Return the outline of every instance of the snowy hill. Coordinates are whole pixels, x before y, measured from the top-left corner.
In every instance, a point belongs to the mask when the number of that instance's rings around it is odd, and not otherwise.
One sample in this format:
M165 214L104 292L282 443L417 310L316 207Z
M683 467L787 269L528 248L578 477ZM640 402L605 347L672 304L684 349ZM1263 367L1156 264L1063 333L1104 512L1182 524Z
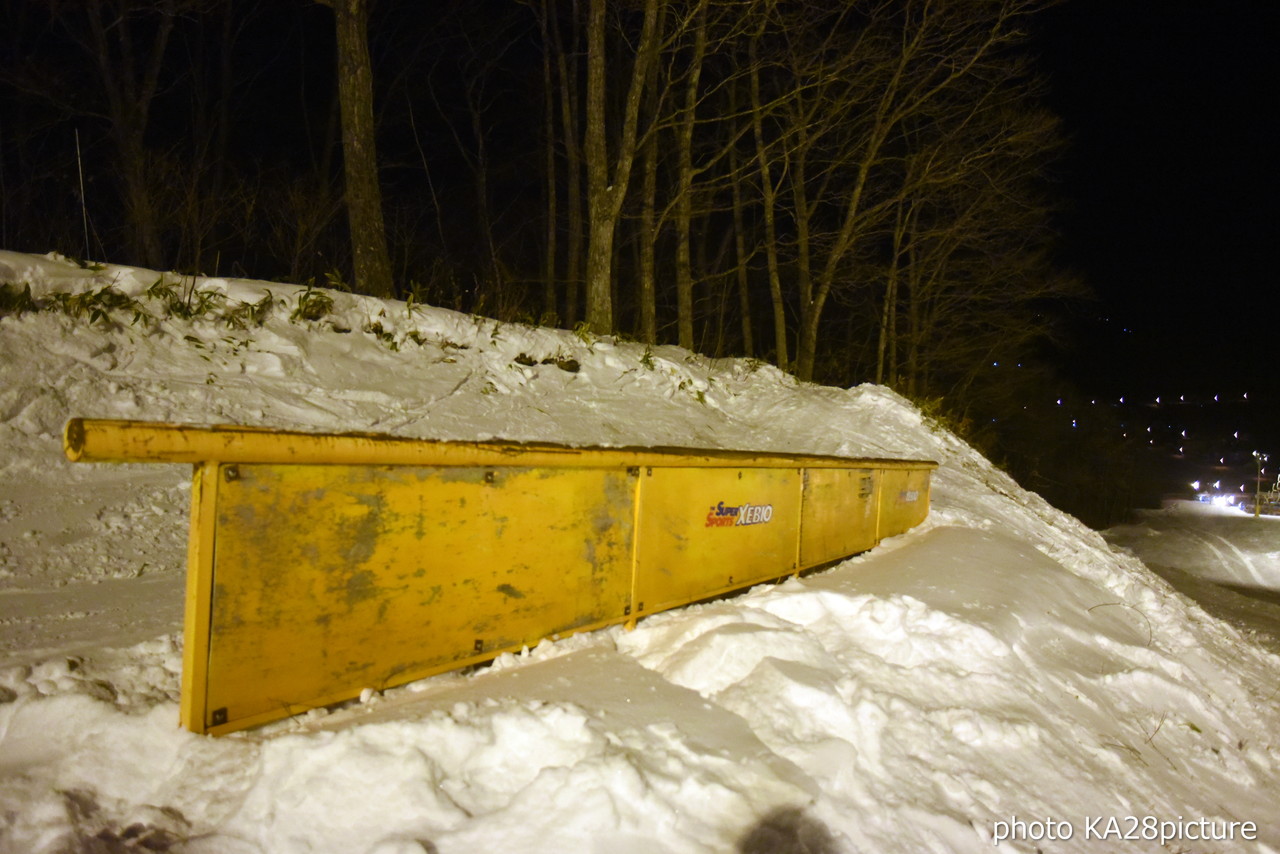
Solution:
M420 306L264 282L185 278L119 266L88 271L65 259L0 252L9 312L0 326L0 851L363 852L804 852L1029 851L1280 851L1280 661L1176 592L1137 560L1018 486L954 436L930 426L906 401L882 387L830 388L802 384L767 365L492 321ZM69 416L236 423L319 430L365 430L428 438L541 440L576 444L688 446L939 460L930 519L922 527L827 572L645 619L633 633L613 628L502 657L481 672L438 676L352 705L216 740L176 728L188 467L70 465L62 457L59 434Z

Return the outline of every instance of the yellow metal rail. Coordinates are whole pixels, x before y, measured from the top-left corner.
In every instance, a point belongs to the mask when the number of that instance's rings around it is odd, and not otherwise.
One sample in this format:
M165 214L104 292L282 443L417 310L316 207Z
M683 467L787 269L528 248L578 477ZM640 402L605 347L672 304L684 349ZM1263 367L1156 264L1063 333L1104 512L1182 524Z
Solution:
M843 559L918 524L928 514L931 462L709 450L589 448L496 442L466 443L413 440L372 434L313 434L252 428L73 419L64 431L67 457L84 462L188 462L194 464L184 639L182 723L194 732L230 732L484 660L541 640L618 623Z
M231 425L198 425L78 418L69 420L64 431L65 453L71 461L82 462L198 463L210 460L232 463L279 463L367 465L572 466L590 468L611 468L621 466L660 466L808 468L846 468L853 462L885 469L920 467L920 461L868 459L711 449L603 447L575 447L542 443L435 441L368 433L321 434Z

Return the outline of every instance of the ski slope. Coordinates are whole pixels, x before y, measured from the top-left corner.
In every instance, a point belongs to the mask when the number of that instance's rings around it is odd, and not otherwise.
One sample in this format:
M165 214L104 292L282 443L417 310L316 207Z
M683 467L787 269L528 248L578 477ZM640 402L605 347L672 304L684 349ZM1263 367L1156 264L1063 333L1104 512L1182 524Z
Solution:
M29 284L34 298L114 289L135 302L99 316L27 312L0 317L0 851L351 852L675 852L1280 851L1280 659L1174 590L1140 561L1018 486L957 438L927 423L908 402L882 387L831 388L802 384L767 365L530 327L335 292L318 320L289 317L317 292L275 283L174 277L123 266L87 271L62 258L0 252L0 281ZM645 619L632 633L618 628L544 644L473 673L449 674L220 740L177 729L187 467L71 465L63 460L58 433L70 415L390 433L424 438L542 440L577 444L686 446L938 460L931 518L920 528L825 572ZM271 293L261 324L227 325ZM183 305L204 304L189 320L173 316L165 288ZM1238 545L1245 555L1267 554L1272 542Z
M1170 501L1160 511L1141 511L1133 524L1117 526L1107 532L1108 541L1134 551L1149 565L1175 568L1224 585L1280 591L1280 516L1254 517L1236 508L1189 501Z

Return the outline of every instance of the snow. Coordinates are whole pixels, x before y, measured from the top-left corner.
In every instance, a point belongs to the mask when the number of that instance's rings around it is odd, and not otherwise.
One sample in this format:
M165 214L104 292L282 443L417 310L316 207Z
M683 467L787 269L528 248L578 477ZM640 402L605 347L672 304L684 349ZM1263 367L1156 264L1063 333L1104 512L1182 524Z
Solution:
M1280 516L1253 517L1237 509L1190 501L1170 501L1161 511L1141 511L1137 524L1118 526L1107 533L1109 541L1137 552L1149 564L1178 568L1220 583L1245 587L1280 590Z
M0 317L0 851L24 852L163 850L186 852L674 852L1257 851L1280 851L1280 660L1238 627L1212 616L1149 569L1141 559L1245 586L1280 588L1280 523L1168 510L1102 536L1048 506L890 391L873 385L842 389L801 384L770 366L478 318L443 310L331 292L333 310L318 320L293 319L303 287L232 279L165 279L189 303L207 291L207 310L187 320L165 312L155 272L113 265L90 271L59 257L0 252L0 281L30 285L34 297L115 289L137 302L104 318L48 311ZM322 431L366 430L429 438L541 440L574 444L687 446L939 460L930 519L919 528L825 572L644 619L632 633L619 627L544 644L474 672L447 674L257 730L214 739L177 728L188 467L68 464L61 454L60 429L70 416L264 425ZM273 301L261 327L243 317L269 292Z

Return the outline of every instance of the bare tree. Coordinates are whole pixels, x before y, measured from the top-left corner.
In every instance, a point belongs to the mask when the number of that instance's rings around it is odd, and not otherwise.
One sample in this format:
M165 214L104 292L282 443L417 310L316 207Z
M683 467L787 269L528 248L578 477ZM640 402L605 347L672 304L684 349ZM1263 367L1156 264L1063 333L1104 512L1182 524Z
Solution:
M895 203L904 190L900 159L911 143L903 134L915 119L945 122L966 114L971 99L984 81L1001 85L1009 79L995 71L1005 60L1004 52L1024 38L1019 25L1044 2L1037 0L1006 0L976 5L958 0L907 0L869 4L851 2L803 8L810 22L792 22L785 56L796 97L790 100L781 151L794 230L796 289L799 323L795 371L804 380L813 376L824 310L834 290L857 285L847 277L861 255L891 225Z
M685 75L684 95L677 127L677 186L675 191L674 212L676 239L675 279L677 292L678 342L680 346L691 349L694 345L693 314L693 274L691 257L694 171L693 160L693 137L700 92L699 87L704 59L707 49L707 12L708 0L698 0L692 15L692 42L688 48L687 71Z
M180 192L181 198L171 203L173 220L182 223L174 256L179 269L217 273L223 245L237 236L252 240L244 235L250 224L243 214L252 210L255 193L247 176L235 174L230 166L233 93L236 85L235 62L242 35L256 21L261 7L228 3L209 3L206 15L198 22L211 21L212 27L188 27L178 31L177 51L190 69L189 102L190 130L182 150L167 152L162 162L171 168L172 178L161 183L151 180L152 192L162 206L167 198Z
M731 181L732 214L735 266L734 273L738 292L743 354L752 358L755 353L753 323L749 286L750 255L748 251L743 178ZM736 145L730 149L730 172L736 176L745 175L745 168ZM734 86L729 89L731 112L736 115L738 111L738 98L739 86Z
M522 17L509 12L504 16L486 19L484 28L468 28L465 21L442 21L441 29L451 29L457 24L456 41L466 47L461 56L448 66L434 65L427 79L427 88L441 122L454 140L456 152L470 170L475 201L474 233L479 239L483 256L478 262L483 293L495 297L512 282L499 248L504 236L500 228L500 211L495 215L492 190L494 159L489 137L501 120L503 83L499 72L513 45L523 37ZM554 176L554 158L549 145L544 161L549 164L548 176ZM553 112L550 89L544 104L544 117ZM544 80L550 81L549 54L543 61ZM442 86L436 81L442 71L447 75L448 85ZM442 88L456 95L452 101L442 96ZM554 195L549 195L545 202L554 206ZM552 122L545 122L543 127L552 128ZM466 115L465 127L461 115Z
M767 3L756 0L694 0L690 3L665 5L660 15L658 61L651 65L645 114L647 122L643 136L643 176L638 229L642 329L657 328L654 313L656 250L660 232L666 230L672 237L671 280L675 293L677 342L694 349L699 306L713 306L717 331L716 339L722 347L724 315L730 305L720 298L698 299L697 287L724 278L718 265L728 257L723 251L712 251L710 244L734 245L727 222L735 209L739 216L743 211L742 186L745 175L754 169L740 158L738 148L751 131L749 114L736 104L737 90L747 70L738 53ZM745 245L736 257L736 268L745 276ZM665 165L666 183L659 188L659 171ZM706 266L705 259L717 259L713 267ZM669 151L664 163L658 152Z
M345 182L345 198L349 221L356 291L388 298L394 294L382 207L382 195L378 177L373 100L373 77L368 45L369 0L316 0L333 10L336 23L338 87L341 111Z
M1024 93L1012 88L978 101L971 120L908 159L911 192L902 197L894 243L903 260L894 313L900 305L904 322L900 336L900 354L889 348L894 378L908 394L944 394L963 399L978 374L1013 354L1026 351L1034 340L1051 332L1044 306L1082 295L1075 281L1054 271L1047 258L1053 235L1049 227L1049 208L1037 186L1043 183L1043 163L1061 143L1055 118L1019 102Z
M543 120L544 136L543 143L545 227L543 317L550 320L558 316L557 270L558 254L558 193L556 143L555 57L553 53L550 29L554 25L551 20L551 0L539 0L533 8L537 17L542 48Z
M767 140L765 133L766 104L761 85L762 70L759 43L763 37L767 23L762 20L758 30L749 42L751 121L755 152L755 161L759 174L760 203L764 224L764 246L774 331L775 363L785 371L790 367L787 316L782 287L779 236L777 221L779 204L779 182L782 176L775 176L775 169L778 158L774 140Z
M606 29L608 5L606 0L589 0L587 30L587 86L584 152L587 178L588 239L586 272L587 324L598 333L612 332L614 323L612 288L614 241L616 229L626 195L637 150L638 122L648 64L654 61L659 36L657 25L659 0L644 0L642 27L626 89L620 126L610 154L608 135L607 95L609 84L606 50Z
M651 129L645 136L641 149L642 175L638 217L636 225L637 279L637 292L640 340L650 344L657 344L657 289L656 278L657 264L656 251L660 227L657 207L659 168L659 134L653 130L662 111L665 93L658 86L659 62L649 64L645 98L646 115ZM659 30L665 21L660 11Z
M104 0L93 3L49 3L49 20L67 41L77 47L88 66L77 66L74 62L51 65L45 56L31 56L22 68L6 69L4 77L10 85L56 108L63 116L91 118L105 122L114 153L112 163L117 176L124 218L126 251L135 262L158 268L166 264L158 217L154 207L146 137L155 100L175 80L166 74L166 55L179 15L200 5L182 0Z
M582 98L579 84L579 55L576 49L580 39L579 6L580 0L572 0L571 35L574 52L570 57L560 42L558 28L553 31L553 38L557 38L559 79L561 83L561 110L562 138L565 150L567 181L566 216L567 246L565 309L565 325L572 327L578 322L583 271L583 248L586 238L582 184L584 176L584 159L580 112Z

